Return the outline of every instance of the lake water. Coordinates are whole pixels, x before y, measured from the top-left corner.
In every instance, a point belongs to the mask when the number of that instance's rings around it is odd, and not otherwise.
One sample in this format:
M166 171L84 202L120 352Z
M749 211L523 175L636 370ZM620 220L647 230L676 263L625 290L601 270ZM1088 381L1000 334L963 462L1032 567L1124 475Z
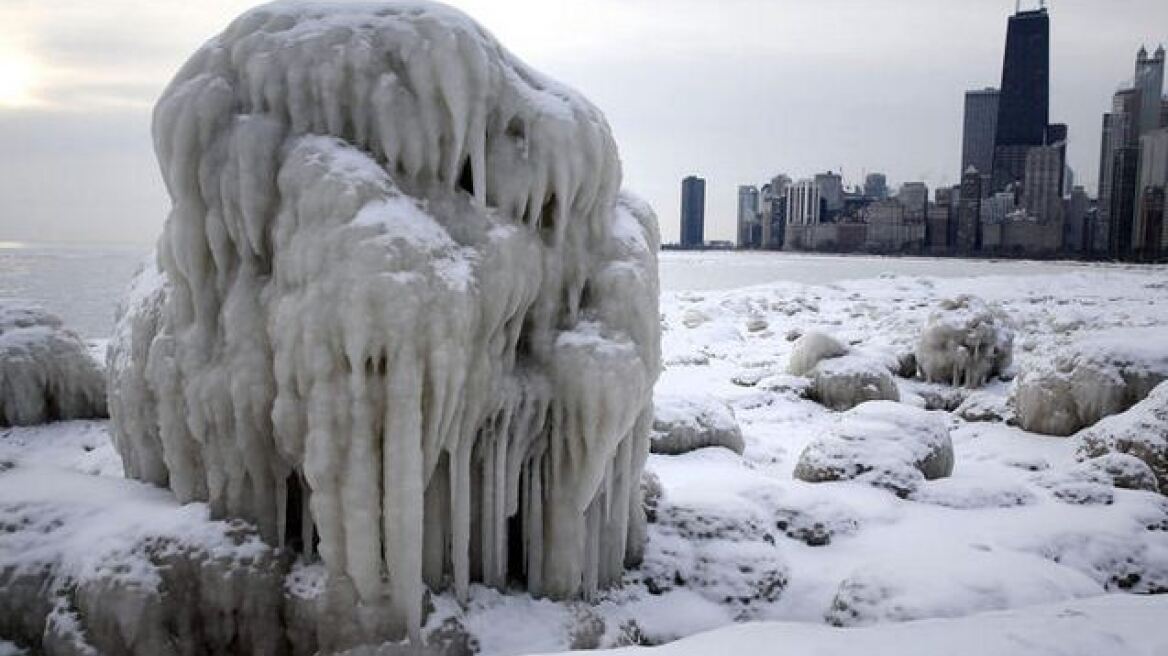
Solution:
M823 284L844 280L870 278L891 274L919 276L964 277L988 275L1029 275L1055 273L1121 265L1050 262L1008 261L776 253L768 252L662 252L660 262L662 288L667 291L728 289L777 281ZM86 338L105 338L111 331L115 307L133 274L149 251L144 246L75 246L0 242L0 302L16 299L37 304L61 316L68 325Z

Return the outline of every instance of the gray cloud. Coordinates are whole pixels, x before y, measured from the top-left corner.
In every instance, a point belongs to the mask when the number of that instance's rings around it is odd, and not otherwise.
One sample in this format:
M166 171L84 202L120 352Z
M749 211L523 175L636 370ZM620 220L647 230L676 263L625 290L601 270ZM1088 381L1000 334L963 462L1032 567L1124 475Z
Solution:
M680 177L694 172L709 178L707 235L731 238L736 184L759 183L778 171L798 177L841 166L849 182L858 182L864 171L882 170L895 182L922 179L932 185L955 182L958 171L962 95L965 89L997 85L1010 0L801 0L788 2L668 0L529 1L465 0L459 3L530 64L580 89L606 112L621 146L627 184L655 204L667 239L676 238ZM247 5L237 0L202 2L129 0L36 2L11 0L0 7L0 37L27 49L48 70L39 108L0 109L0 142L7 144L0 162L0 239L153 241L167 206L149 143L149 106L184 58ZM1130 76L1133 56L1140 43L1168 39L1168 4L1158 0L1061 0L1052 9L1052 120L1067 122L1071 129L1070 161L1082 181L1095 186L1100 117L1120 79Z

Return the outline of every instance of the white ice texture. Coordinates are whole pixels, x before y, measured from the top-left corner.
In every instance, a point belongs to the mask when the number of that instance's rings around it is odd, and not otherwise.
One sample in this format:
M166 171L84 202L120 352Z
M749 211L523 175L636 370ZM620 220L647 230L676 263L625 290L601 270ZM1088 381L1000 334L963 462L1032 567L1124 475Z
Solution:
M55 420L102 417L107 415L105 380L98 364L89 354L86 346L76 334L64 328L59 318L39 308L10 304L0 306L0 426L38 424Z
M145 272L121 318L111 353L114 432L128 475L172 487L180 500L208 500L214 514L252 520L268 542L319 552L333 590L388 616L415 636L421 623L424 589L451 586L464 600L472 579L497 587L514 584L551 597L587 596L620 578L626 562L639 558L644 532L638 482L648 449L653 385L660 369L656 221L650 207L620 192L621 172L615 141L601 112L574 92L526 67L461 12L425 2L347 4L286 2L250 10L192 55L154 108L154 142L172 205L156 254L160 276Z
M937 310L931 314L919 338L916 349L916 358L920 372L927 381L974 388L983 386L991 377L999 374L1011 364L1013 347L1013 332L1006 324L1005 317L976 296L961 295L954 298L943 300Z
M1023 370L1016 381L1013 397L1019 425L1029 431L1062 436L1069 435L1104 418L1124 411L1143 399L1161 382L1168 379L1168 343L1161 327L1135 327L1115 330L1082 338L1060 350L1051 361L1038 363Z

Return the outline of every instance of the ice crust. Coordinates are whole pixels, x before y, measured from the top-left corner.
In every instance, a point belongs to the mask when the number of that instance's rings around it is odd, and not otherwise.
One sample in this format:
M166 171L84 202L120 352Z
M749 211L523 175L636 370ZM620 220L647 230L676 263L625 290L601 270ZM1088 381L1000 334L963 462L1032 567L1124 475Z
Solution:
M1168 342L1161 327L1135 327L1120 329L1076 340L1048 362L1040 362L1021 371L1012 394L1019 425L1030 431L1065 437L1104 418L1124 411L1143 399L1161 382L1168 379Z
M941 301L939 308L930 316L920 336L916 349L916 359L920 372L927 381L974 388L983 386L992 377L1001 373L1011 364L1013 348L1013 331L1008 327L1004 315L995 311L980 298L968 294Z
M39 308L13 304L0 304L0 426L39 424L56 420L107 417L105 382L99 365L89 354L86 346L76 334L64 328L59 318Z
M498 587L518 582L537 595L586 596L619 579L626 562L638 560L644 534L639 485L652 419L651 396L660 363L655 218L649 207L621 191L618 152L602 113L579 96L526 67L465 15L426 1L363 5L284 1L248 11L194 54L167 88L154 111L154 143L173 206L158 244L157 269L143 271L121 316L110 350L114 437L130 476L171 487L181 501L207 500L214 516L236 516L256 523L268 543L319 551L333 589L350 603L379 608L415 637L421 624L423 587L452 587L463 600L473 579Z

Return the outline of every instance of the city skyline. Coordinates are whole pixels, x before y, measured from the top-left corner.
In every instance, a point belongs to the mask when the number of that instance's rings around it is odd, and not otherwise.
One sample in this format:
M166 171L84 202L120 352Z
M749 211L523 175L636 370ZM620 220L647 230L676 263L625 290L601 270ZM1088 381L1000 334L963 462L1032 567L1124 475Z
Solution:
M638 190L658 211L665 241L677 241L678 181L690 172L708 180L706 239L734 239L737 185L761 182L782 171L799 178L828 170L842 172L845 185L863 184L865 173L882 171L892 187L916 179L935 187L959 182L963 92L999 83L1006 20L1015 3L907 2L889 3L836 0L771 7L736 1L715 8L698 3L496 3L467 0L454 3L478 18L521 58L587 94L606 114L621 147L627 187ZM225 0L192 6L161 2L143 8L128 2L106 2L99 10L80 2L57 3L51 12L25 0L0 8L4 70L33 78L30 89L0 92L0 139L27 156L0 171L0 240L150 241L164 219L166 203L149 142L149 107L186 53L250 3ZM1107 110L1117 81L1129 75L1135 49L1167 41L1168 8L1150 0L1099 4L1067 0L1051 8L1051 120L1069 123L1072 143L1067 156L1079 179L1094 193L1101 128L1098 117Z

